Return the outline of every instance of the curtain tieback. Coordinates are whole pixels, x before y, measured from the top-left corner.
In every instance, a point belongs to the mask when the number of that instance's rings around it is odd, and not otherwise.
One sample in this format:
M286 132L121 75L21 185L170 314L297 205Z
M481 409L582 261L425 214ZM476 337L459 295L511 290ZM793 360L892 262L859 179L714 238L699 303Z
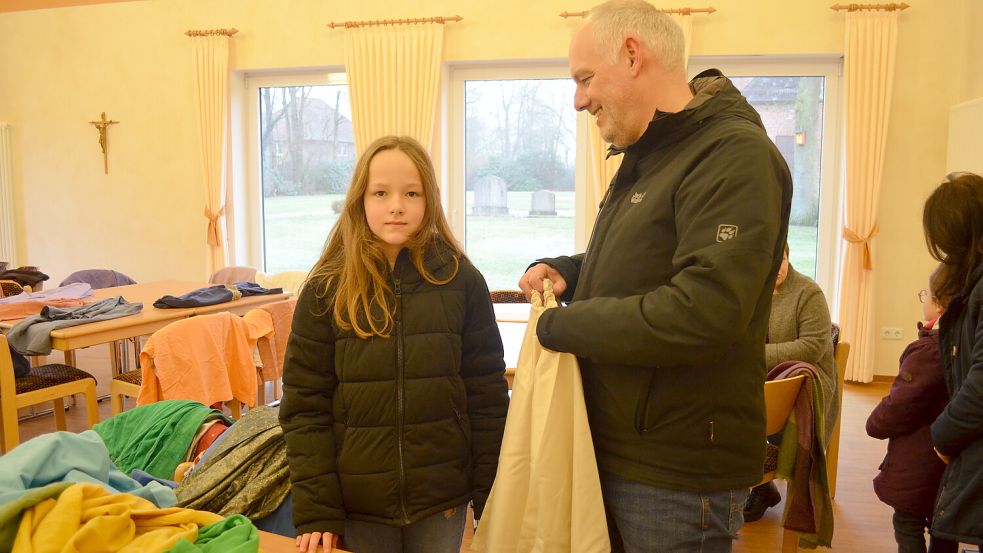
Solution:
M224 205L217 212L213 212L206 206L204 210L204 216L208 219L207 236L207 243L212 246L222 246L221 236L219 232L218 219L224 215Z
M879 223L875 223L866 236L862 237L848 227L843 227L843 238L849 242L854 244L863 243L863 261L865 270L873 270L872 262L871 239L879 232Z

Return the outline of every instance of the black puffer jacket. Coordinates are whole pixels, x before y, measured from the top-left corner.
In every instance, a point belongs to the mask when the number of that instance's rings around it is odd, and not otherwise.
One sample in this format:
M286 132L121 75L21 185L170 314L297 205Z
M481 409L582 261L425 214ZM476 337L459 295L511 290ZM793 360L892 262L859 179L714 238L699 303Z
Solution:
M950 540L983 545L983 450L983 318L983 266L979 266L973 274L974 287L950 302L940 321L940 343L945 377L951 401L931 426L932 441L936 449L951 457L943 475L933 517L932 534Z
M403 249L390 276L396 304L396 326L390 338L359 339L351 331L341 331L325 311L326 299L316 297L317 285L306 286L298 299L284 369L284 394L279 413L286 440L293 493L294 522L299 533L324 532L343 533L345 518L401 527L473 499L479 517L495 476L508 403L501 340L485 280L467 259L461 259L457 276L446 285L435 286L422 278ZM425 265L437 279L446 278L454 268L454 259L445 251L428 255Z

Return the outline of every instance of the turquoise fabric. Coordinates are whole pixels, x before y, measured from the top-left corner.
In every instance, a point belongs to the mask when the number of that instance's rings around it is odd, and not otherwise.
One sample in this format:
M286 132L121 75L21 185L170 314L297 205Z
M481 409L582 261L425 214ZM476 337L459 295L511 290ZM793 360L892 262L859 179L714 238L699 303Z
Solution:
M220 413L200 403L187 400L166 400L131 409L95 425L93 429L102 437L113 461L122 471L128 474L134 469L139 469L157 477L171 479L175 469L183 460L201 424L210 417L219 417L231 426L232 421Z
M259 549L259 538L258 531L249 519L242 515L234 515L215 523L201 528L194 544L182 539L170 549L167 553L257 553Z

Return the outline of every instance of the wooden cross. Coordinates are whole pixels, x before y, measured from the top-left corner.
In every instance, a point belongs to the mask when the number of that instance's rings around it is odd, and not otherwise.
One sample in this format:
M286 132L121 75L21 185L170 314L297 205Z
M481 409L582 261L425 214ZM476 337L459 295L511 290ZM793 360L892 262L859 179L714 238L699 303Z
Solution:
M105 111L101 113L101 120L97 121L89 121L98 129L99 135L99 144L101 148L104 159L104 170L107 175L108 173L108 152L107 131L108 125L120 123L117 121L111 120L107 120Z

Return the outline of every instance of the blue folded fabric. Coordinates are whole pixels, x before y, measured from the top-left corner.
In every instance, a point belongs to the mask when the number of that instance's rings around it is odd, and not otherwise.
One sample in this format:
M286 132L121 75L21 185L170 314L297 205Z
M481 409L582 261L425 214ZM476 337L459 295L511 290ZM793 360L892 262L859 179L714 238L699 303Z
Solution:
M165 295L154 302L154 307L163 309L170 308L184 308L209 306L228 302L239 297L278 294L283 293L281 288L266 289L253 282L240 282L233 285L218 285L197 289L181 296Z

